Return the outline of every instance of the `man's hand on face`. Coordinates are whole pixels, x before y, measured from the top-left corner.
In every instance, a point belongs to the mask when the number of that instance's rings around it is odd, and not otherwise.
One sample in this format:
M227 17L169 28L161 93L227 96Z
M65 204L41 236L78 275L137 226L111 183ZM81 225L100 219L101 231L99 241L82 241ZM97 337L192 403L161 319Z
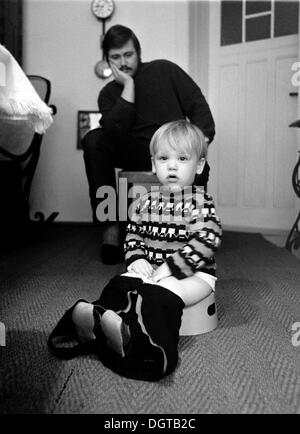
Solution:
M122 71L116 67L113 63L110 63L110 66L114 77L117 83L118 83L124 86L129 83L132 82L133 82L133 78L128 74L126 72Z

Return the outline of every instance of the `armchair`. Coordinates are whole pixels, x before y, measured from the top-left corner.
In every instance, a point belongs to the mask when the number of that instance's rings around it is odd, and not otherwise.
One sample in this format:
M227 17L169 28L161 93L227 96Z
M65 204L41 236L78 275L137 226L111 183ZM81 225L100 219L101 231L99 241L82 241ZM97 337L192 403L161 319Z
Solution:
M1 201L6 206L2 208L4 212L0 215L0 221L6 225L13 226L20 223L26 223L30 222L29 210L30 212L29 202L30 192L32 183L40 155L40 151L43 135L33 131L28 122L21 117L19 120L17 116L12 118L0 118L0 183ZM27 75L28 78L41 99L48 105L51 92L51 84L49 80L44 77L33 75ZM42 213L36 213L35 217L41 221L45 220ZM53 213L46 221L53 221L56 217L58 213ZM50 105L53 115L57 111L55 105Z

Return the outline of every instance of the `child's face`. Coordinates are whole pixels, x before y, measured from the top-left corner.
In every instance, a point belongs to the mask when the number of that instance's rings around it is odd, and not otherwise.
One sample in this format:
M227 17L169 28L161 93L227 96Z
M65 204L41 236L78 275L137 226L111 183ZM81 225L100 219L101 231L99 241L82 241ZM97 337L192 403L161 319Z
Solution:
M175 190L182 189L183 187L192 185L196 174L201 174L205 163L205 159L199 160L196 155L190 155L182 151L173 150L170 146L163 146L162 149L159 149L152 159L152 170L157 176L162 185L166 187L170 190Z

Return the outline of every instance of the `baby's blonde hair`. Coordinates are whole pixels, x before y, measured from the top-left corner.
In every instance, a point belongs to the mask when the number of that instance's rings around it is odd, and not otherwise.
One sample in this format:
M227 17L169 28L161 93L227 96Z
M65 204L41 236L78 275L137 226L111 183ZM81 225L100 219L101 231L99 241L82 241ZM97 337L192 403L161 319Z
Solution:
M186 120L176 120L162 125L154 134L150 143L150 153L153 158L160 148L166 146L171 147L171 148L188 154L189 155L196 154L199 160L202 158L206 159L207 153L207 144L204 135L197 126Z

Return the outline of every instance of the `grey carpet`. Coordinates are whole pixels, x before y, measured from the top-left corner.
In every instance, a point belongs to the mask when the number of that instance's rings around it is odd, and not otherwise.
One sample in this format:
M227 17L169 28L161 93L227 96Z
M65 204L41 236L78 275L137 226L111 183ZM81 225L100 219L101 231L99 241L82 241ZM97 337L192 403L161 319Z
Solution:
M69 361L58 360L48 352L46 341L50 332L63 313L80 296L94 301L110 277L123 271L123 265L105 266L99 261L98 240L99 234L93 226L66 227L55 225L32 245L3 253L0 257L0 320L6 324L6 347L0 347L0 413L29 413L172 414L257 414L300 413L300 348L292 345L292 324L300 321L300 261L285 250L274 246L257 234L225 232L222 246L217 257L219 278L216 291L219 326L215 331L199 336L180 338L180 359L176 372L156 384L123 378L107 369L93 356L85 356Z

